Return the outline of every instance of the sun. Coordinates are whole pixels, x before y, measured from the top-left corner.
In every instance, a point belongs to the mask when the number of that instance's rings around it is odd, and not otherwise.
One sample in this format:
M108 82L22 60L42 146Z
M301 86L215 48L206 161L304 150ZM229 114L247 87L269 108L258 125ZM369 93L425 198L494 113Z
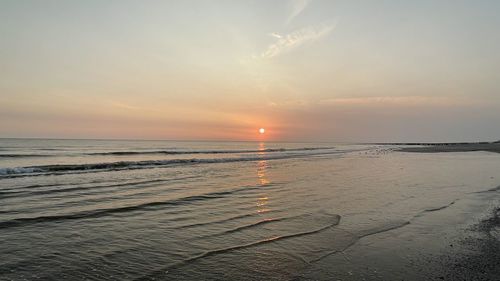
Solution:
M260 134L264 134L265 133L265 129L264 128L260 128L259 131Z

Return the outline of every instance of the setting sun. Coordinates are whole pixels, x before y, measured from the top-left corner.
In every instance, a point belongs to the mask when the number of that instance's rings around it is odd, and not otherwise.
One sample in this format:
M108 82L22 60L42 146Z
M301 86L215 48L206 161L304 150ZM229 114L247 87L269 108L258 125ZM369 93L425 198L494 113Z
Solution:
M5 280L219 280L353 280L500 280L500 63L500 0L459 1L455 0L346 1L294 0L263 1L247 0L81 1L57 0L0 0L0 281Z

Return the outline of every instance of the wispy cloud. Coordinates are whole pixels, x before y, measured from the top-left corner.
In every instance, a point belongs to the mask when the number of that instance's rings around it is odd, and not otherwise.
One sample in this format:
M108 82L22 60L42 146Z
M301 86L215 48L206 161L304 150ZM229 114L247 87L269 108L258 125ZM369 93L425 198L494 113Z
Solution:
M286 21L286 24L288 24L296 17L304 11L311 1L312 0L292 0L290 3L290 12Z
M269 46L261 55L262 58L272 58L289 51L308 42L312 42L317 40L323 37L331 32L335 27L335 25L323 25L318 27L309 27L300 29L292 32L286 35L281 35L277 33L271 33L271 36L275 37L277 41Z
M271 36L275 38L281 39L283 37L281 35L275 32L271 33L268 35Z
M330 98L317 100L301 99L292 99L280 101L273 101L267 104L271 107L292 110L322 110L331 111L333 108L338 109L345 108L370 109L377 110L381 108L394 108L404 110L411 108L448 108L483 107L489 105L484 102L476 99L460 97L416 96L373 96L375 97Z
M128 110L139 110L143 109L143 108L136 106L128 104L121 102L115 101L111 101L109 102L111 106L116 108Z
M411 106L433 106L452 107L469 106L473 105L475 106L484 105L478 100L459 97L428 96L427 96L379 96L375 97L364 97L342 98L336 98L324 99L317 102L317 105L334 106L368 106L372 107L385 106L406 107Z

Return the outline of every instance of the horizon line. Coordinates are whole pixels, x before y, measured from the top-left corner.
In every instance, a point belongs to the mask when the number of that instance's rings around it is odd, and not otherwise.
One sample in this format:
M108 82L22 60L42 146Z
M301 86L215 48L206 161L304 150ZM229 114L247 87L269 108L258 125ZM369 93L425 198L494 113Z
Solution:
M429 144L466 144L489 143L498 143L500 140L495 140L457 141L375 141L371 142L361 141L310 141L264 140L220 140L214 139L210 140L190 139L147 139L125 138L65 138L43 137L0 137L0 140L13 140L17 139L22 140L78 140L101 141L158 141L181 142L252 142L259 143L263 142L278 143L333 143L337 144L380 145L416 145L420 144L424 145Z

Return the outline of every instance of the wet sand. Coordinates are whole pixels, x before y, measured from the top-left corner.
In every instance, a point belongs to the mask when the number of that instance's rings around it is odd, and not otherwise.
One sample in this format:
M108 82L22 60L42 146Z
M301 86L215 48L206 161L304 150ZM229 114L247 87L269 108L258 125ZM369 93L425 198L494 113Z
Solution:
M490 217L484 219L472 227L467 235L458 242L462 249L463 254L453 255L446 255L442 256L443 270L442 275L438 277L443 280L500 280L500 207L498 207L491 212Z
M499 188L473 194L469 197L461 199L439 208L428 210L410 219L408 224L403 227L362 238L358 243L338 254L330 256L312 266L301 280L341 280L345 281L370 280L403 280L407 281L430 280L500 280L500 209L496 207L498 200L486 201L487 198L495 197ZM324 270L331 267L335 270ZM335 273L327 275L330 271Z
M433 276L436 280L500 280L500 206L495 206L486 217L467 229L463 234L462 237L454 242L450 243L449 247L455 249L439 255L435 258L430 258L438 265ZM404 152L429 153L462 152L469 152L482 151L500 153L500 142L492 142L490 143L448 143L434 144L430 143L420 144L399 144L406 146L398 150ZM498 191L500 188L491 191Z

